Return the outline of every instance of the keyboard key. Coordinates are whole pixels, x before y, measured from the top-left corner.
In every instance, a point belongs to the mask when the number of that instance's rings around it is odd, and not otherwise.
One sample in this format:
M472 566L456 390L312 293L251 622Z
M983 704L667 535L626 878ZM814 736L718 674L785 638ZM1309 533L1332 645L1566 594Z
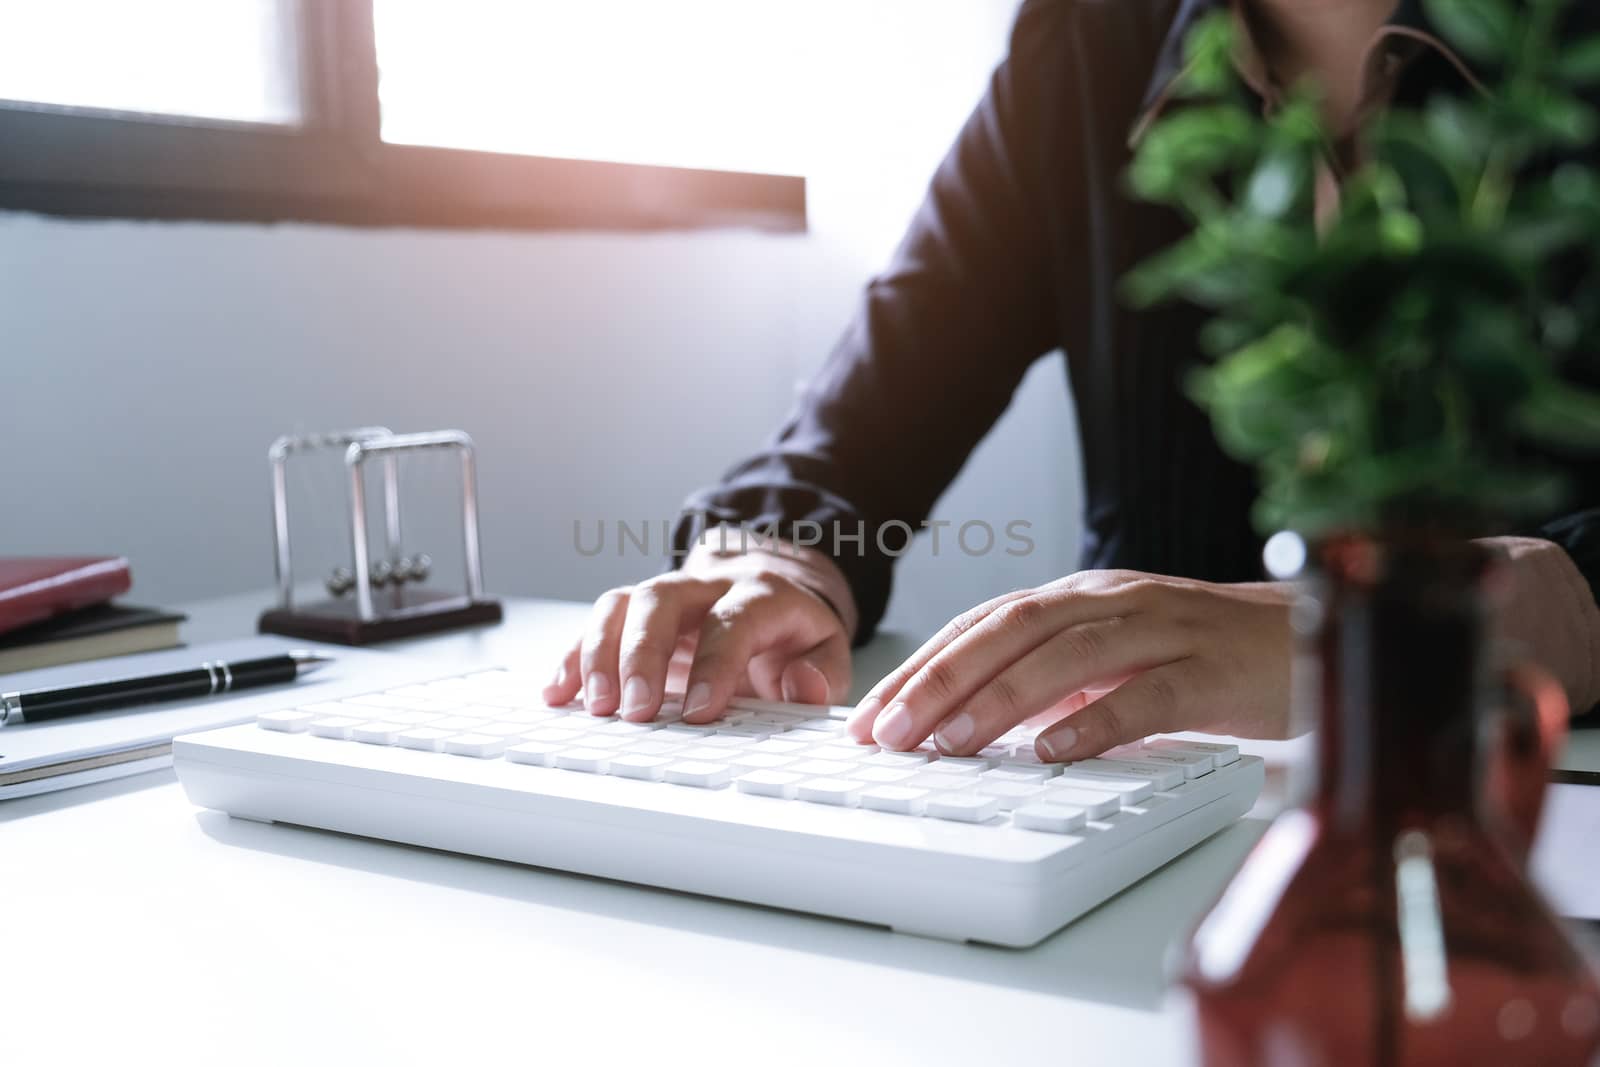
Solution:
M447 737L443 743L443 750L450 754L480 758L490 758L497 757L504 752L509 743L507 738L473 733L466 733Z
M837 743L837 747L849 749L865 755L873 755L881 752L881 747L873 743L860 743L841 734L841 740Z
M945 757L935 760L927 764L923 769L927 773L953 776L975 780L988 767L984 766L978 766L952 758Z
M942 819L967 822L983 822L993 817L1000 809L999 798L968 792L934 792L926 798L924 813L929 816Z
M458 733L471 732L480 727L488 725L489 720L479 717L467 717L453 716L436 720L428 725L434 728L447 730Z
M454 735L453 732L429 727L419 727L400 732L396 738L396 743L405 748L437 752L442 751L443 740Z
M1114 792L1120 794L1125 803L1133 803L1155 793L1155 786L1150 780L1085 772L1077 774L1074 767L1067 767L1055 781L1067 786L1103 792Z
M409 727L425 725L444 717L437 713L427 712L396 712L388 715L388 721L399 723Z
M320 717L329 716L345 716L355 709L355 706L333 701L326 701L303 705L299 710L309 712Z
M943 774L926 771L914 775L900 784L912 787L943 792L960 792L969 791L978 780L976 776L964 774Z
M764 739L784 732L784 728L779 725L754 721L748 721L729 726L725 726L718 730L718 736L737 736L755 739Z
M257 718L257 724L264 728L284 732L297 733L306 731L310 723L318 717L316 713L300 709L285 709L260 714Z
M980 779L973 792L998 799L1001 810L1010 810L1038 799L1045 795L1045 789L1037 783L1023 784L1001 781L986 781Z
M706 788L719 788L726 785L732 779L732 769L725 764L693 760L685 760L668 765L664 770L664 779L670 783Z
M727 749L750 750L762 739L751 736L734 734L724 731L720 731L714 735L697 739L700 745L716 748Z
M1122 805L1121 795L1067 786L1056 787L1053 781L1046 789L1042 802L1050 804L1083 809L1089 819L1101 819L1120 810Z
M1015 808L1012 819L1020 827L1033 830L1064 834L1083 828L1086 821L1086 814L1083 809L1050 803L1034 803Z
M859 746L852 743L830 744L814 746L808 749L805 755L812 758L836 760L854 763L867 759L876 752L875 747Z
M350 739L370 744L387 745L395 743L397 735L407 729L406 725L396 722L371 722L350 728Z
M870 765L892 767L907 767L915 769L923 768L932 758L929 753L921 752L898 752L880 751L860 762Z
M498 722L491 722L479 728L475 732L490 736L509 737L520 737L531 731L529 725L516 723Z
M997 765L999 760L987 757L964 757L942 756L935 762L941 769L948 770L963 769L975 772L980 772L991 768Z
M1040 762L1036 759L1026 760L1017 757L1013 757L1000 762L996 770L1028 775L1042 780L1051 778L1061 773L1065 764Z
M620 720L612 720L607 728L607 734L626 736L651 735L662 727L658 724L653 722L645 723L638 723Z
M308 725L309 732L315 736L338 739L349 739L351 727L362 725L367 721L346 716L329 716L313 719Z
M677 739L692 740L713 735L716 728L715 724L698 725L680 722L665 726L657 732L664 737L672 737Z
M556 755L566 749L560 745L536 742L526 742L506 748L504 755L507 760L516 763L550 767L554 767Z
M854 780L876 784L894 784L903 782L916 776L918 772L913 769L901 767L860 766L846 775Z
M901 785L881 785L863 790L858 797L858 803L863 808L894 813L916 815L922 813L926 799L934 794L928 790Z
M612 755L607 764L607 773L614 776L654 781L662 780L665 768L675 761L670 757L624 753Z
M843 806L851 806L865 787L862 782L839 778L825 777L813 777L800 782L796 787L796 798L803 801Z
M728 762L733 766L750 770L771 770L790 765L796 762L795 758L790 756L781 756L750 752L736 754Z
M1051 775L1042 768L1023 768L1003 763L997 768L980 774L980 781L1003 781L1026 784L1042 784L1048 780Z
M651 739L631 739L620 751L630 754L654 756L673 755L682 752L687 746L679 744Z
M757 795L793 799L796 794L796 786L805 779L803 775L770 769L759 769L749 771L739 776L735 782L736 788L742 792Z
M1125 759L1105 759L1095 758L1072 763L1069 769L1079 773L1101 773L1128 778L1146 778L1159 789L1169 789L1183 782L1187 776L1184 769L1152 761Z
M1211 772L1215 765L1213 757L1209 754L1155 749L1149 749L1138 744L1119 747L1102 754L1104 758L1120 760L1146 761L1169 764L1182 770L1188 779L1199 777Z
M794 722L791 728L791 732L796 730L823 733L836 732L842 728L842 723L826 718L804 719Z
M551 744L562 744L571 745L578 744L585 735L580 731L550 728L529 730L521 735L525 740Z
M576 744L585 747L600 749L620 749L626 747L633 739L625 735L618 735L608 731L584 731Z
M606 773L613 753L606 749L582 747L566 749L556 754L554 765L561 769L600 774Z
M515 723L530 726L541 723L548 723L561 717L558 713L550 711L532 710L519 710L499 713L493 717L496 721L504 723Z
M758 753L776 755L796 755L813 747L810 742L770 739L761 742L751 747L750 751Z
M1229 765L1239 760L1239 746L1219 743L1200 742L1166 738L1146 742L1144 749L1173 752L1192 752L1211 756L1215 766L1220 767Z
M345 703L369 707L383 708L399 710L437 710L435 706L437 702L423 698L398 697L382 693L374 693L345 698ZM410 707L420 699L427 707Z
M709 762L722 763L730 760L740 753L729 749L701 744L684 746L680 751L675 754L678 759L699 762Z
M795 772L818 777L839 777L856 768L852 763L844 761L812 759L803 759L792 765L789 769Z

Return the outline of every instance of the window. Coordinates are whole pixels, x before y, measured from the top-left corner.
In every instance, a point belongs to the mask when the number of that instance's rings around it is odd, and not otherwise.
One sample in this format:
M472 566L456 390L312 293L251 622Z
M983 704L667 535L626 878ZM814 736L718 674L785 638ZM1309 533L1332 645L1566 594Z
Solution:
M634 228L735 224L794 230L805 225L805 190L788 137L802 117L792 98L798 79L785 68L782 5L742 0L316 0L0 0L0 208L123 217L325 220L358 224Z

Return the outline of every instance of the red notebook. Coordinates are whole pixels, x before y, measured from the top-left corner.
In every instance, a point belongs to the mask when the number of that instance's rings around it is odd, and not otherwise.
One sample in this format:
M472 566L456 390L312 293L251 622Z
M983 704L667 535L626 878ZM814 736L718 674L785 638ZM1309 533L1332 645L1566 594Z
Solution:
M41 621L62 613L101 603L128 591L132 585L128 560L120 557L89 557L85 558L0 558L0 634Z

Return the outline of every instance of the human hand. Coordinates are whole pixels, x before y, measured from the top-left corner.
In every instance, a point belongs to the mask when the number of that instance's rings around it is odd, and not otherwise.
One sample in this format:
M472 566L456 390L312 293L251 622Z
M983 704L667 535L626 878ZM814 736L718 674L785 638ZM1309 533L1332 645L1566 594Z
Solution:
M1289 614L1295 591L1290 583L1218 584L1125 571L1087 571L1032 589L1003 595L957 617L869 693L851 717L846 728L857 740L899 750L914 748L930 736L945 754L970 756L1024 720L1048 723L1035 744L1039 757L1053 761L1083 759L1154 733L1199 729L1251 737L1287 736L1292 642Z
M838 613L802 580L805 570L781 554L751 553L734 557L690 556L681 569L605 593L595 603L587 630L568 650L543 698L550 704L564 704L584 692L588 710L597 716L617 713L631 721L650 721L658 712L668 689L684 692L685 720L709 722L723 715L730 697L741 694L800 703L825 704L843 699L850 683L850 637Z

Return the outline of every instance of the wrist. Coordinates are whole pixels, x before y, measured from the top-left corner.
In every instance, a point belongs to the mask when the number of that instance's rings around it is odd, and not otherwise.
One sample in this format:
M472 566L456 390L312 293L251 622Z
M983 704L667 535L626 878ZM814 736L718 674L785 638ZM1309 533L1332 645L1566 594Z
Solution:
M1507 560L1508 586L1499 609L1498 624L1501 635L1516 643L1556 677L1566 689L1574 714L1583 712L1600 702L1600 609L1581 571L1562 547L1547 540L1524 537L1494 537L1479 542Z

